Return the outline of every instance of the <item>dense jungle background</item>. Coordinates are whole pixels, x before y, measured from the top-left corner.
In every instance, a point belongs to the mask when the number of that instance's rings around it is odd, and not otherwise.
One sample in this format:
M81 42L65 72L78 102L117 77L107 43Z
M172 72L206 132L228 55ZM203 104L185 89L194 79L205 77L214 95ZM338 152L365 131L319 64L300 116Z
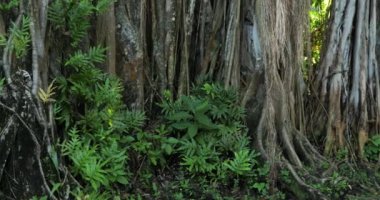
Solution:
M380 74L378 65L380 33L377 29L380 6L376 0L152 0L0 0L0 132L0 199L19 200L75 199L79 200L202 199L228 200L233 199L352 199L380 199Z

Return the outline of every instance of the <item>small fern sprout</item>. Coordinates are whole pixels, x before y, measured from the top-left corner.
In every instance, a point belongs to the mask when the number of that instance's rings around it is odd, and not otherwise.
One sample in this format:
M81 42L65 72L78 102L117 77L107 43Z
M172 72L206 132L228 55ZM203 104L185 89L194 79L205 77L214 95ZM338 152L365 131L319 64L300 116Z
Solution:
M46 91L45 91L41 88L39 89L38 94L39 97L42 102L46 104L48 103L52 103L56 101L52 97L55 93L54 91L56 87L54 86L53 85L55 81L54 79L48 87Z

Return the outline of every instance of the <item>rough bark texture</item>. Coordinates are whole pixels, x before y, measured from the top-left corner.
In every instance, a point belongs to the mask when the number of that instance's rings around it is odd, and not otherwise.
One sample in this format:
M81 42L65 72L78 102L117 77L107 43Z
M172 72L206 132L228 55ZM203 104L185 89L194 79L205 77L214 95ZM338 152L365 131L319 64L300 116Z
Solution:
M107 47L107 57L106 66L104 70L110 74L116 75L116 27L115 10L115 6L113 3L106 11L97 18L96 29L96 34L97 44L102 45Z
M326 155L335 155L340 149L347 148L353 153L360 156L363 154L364 146L368 139L368 135L370 131L378 130L380 101L379 76L375 52L376 40L376 32L377 16L376 14L377 0L366 0L362 1L352 0L345 0L343 1L336 1L332 4L330 26L325 44L325 49L317 73L313 90L318 91L319 99L315 102L314 106L318 108L315 113L316 117L310 120L312 129L316 129L322 132L326 131L326 141L324 151ZM321 123L326 120L328 123Z
M196 0L180 1L130 0L114 2L107 12L94 18L92 30L96 33L87 35L82 49L86 49L94 41L108 46L105 70L122 78L125 84L125 100L129 107L154 113L155 104L165 90L171 90L175 97L188 93L192 83L199 77L206 76L212 80L221 82L227 87L232 86L240 91L242 104L247 108L247 123L262 155L271 166L272 193L276 185L278 167L288 168L297 182L312 194L317 194L294 169L303 167L306 162L315 165L324 159L305 137L303 96L305 89L301 71L304 58L304 34L307 29L307 12L309 8L309 0L290 0L286 1L272 0ZM317 109L310 114L308 130L327 130L325 153L329 155L345 145L361 152L370 130L377 127L379 120L380 99L379 78L375 54L377 17L376 12L376 0L336 0L332 6L330 29L313 91L318 93ZM28 111L23 110L23 94L29 91L11 77L15 71L14 53L9 44L3 48L1 64L8 84L7 95L1 98L3 112L8 114L1 121L0 140L5 144L0 146L0 182L8 188L16 183L24 193L19 198L29 197L33 194L50 193L38 158L45 149L49 156L50 137L54 136L54 126L51 106L41 104L35 96L39 88L47 88L49 75L55 76L61 73L60 64L74 50L67 46L64 33L59 33L63 40L55 39L56 35L47 28L46 14L47 0L30 0L31 8L28 13L32 21L30 28L32 39L32 78L28 85L33 93L31 99L26 105ZM9 28L8 19L18 24L23 13L19 12L17 17L9 17L0 12L0 35ZM27 119L22 113L32 114ZM30 70L28 66L17 67ZM351 141L356 141L353 147ZM14 193L9 189L8 194Z
M139 2L120 3L118 17L120 41L124 49L124 59L129 61L125 71L128 77L135 75L134 86L127 92L132 95L132 100L143 98L148 104L142 105L143 101L134 101L139 108L144 107L150 109L156 99L167 89L177 96L187 94L191 85L198 76L206 75L212 79L224 83L225 87L232 86L240 90L242 95L242 102L248 109L248 123L264 158L270 162L272 169L273 189L277 179L276 170L278 166L289 167L302 167L304 158L311 163L317 163L323 158L308 141L304 135L303 124L303 101L302 97L305 87L302 79L301 68L303 61L303 52L304 32L307 28L307 13L309 6L309 1L270 1L266 0L248 1L229 1L225 0L215 1L152 1L148 0ZM300 176L298 181L309 189ZM144 63L144 68L138 66ZM144 86L137 84L144 82ZM122 11L127 8L128 12Z
M35 109L35 104L31 93L32 79L28 72L21 70L16 72L12 78L13 82L13 89L5 89L2 96L0 104L1 109L1 113L3 113L1 134L0 138L1 142L1 150L2 154L0 162L0 179L2 191L6 194L9 194L11 199L29 199L34 195L50 194L50 190L46 183L45 174L42 164L41 157L44 146L41 141L44 141L42 133L43 131L37 120ZM7 104L1 103L6 101ZM6 196L1 197L6 199Z

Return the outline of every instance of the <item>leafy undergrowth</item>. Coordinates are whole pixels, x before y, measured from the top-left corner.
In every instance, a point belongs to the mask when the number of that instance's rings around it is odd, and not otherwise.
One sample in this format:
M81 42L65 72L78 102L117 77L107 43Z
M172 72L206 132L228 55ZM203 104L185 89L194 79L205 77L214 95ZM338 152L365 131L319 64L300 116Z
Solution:
M130 110L124 105L121 94L123 89L119 80L101 72L95 65L104 61L104 48L96 47L86 52L76 52L64 63L69 75L64 78L57 78L56 87L60 95L54 104L56 119L65 138L58 148L65 157L70 176L74 180L52 183L54 194L58 197L66 196L70 184L70 194L73 198L80 199L102 200L107 199L255 199L306 199L311 196L298 185L289 171L283 169L278 171L276 188L283 191L270 191L269 166L260 159L260 155L253 147L253 141L248 135L248 129L244 122L245 111L238 103L238 94L232 89L227 89L215 83L203 82L194 86L190 94L174 101L171 93L167 90L163 95L163 100L159 105L162 111L155 121L148 121L144 113ZM379 178L377 173L366 169L374 169L374 167L353 166L347 160L347 152L342 152L337 166L333 168L327 162L324 170L333 169L321 182L305 181L310 185L330 199L360 199L359 195L376 195L377 182ZM367 145L365 153L368 164L374 165L378 164L380 149L380 139L375 135ZM320 169L310 169L304 173L314 173Z
M123 89L118 79L104 74L94 66L104 60L104 48L96 47L86 52L76 52L66 61L65 66L70 75L57 79L57 89L60 96L54 104L57 122L67 137L60 145L60 150L67 159L70 172L79 184L71 191L71 195L79 199L131 199L135 198L168 199L192 198L197 199L210 199L231 198L268 195L268 186L266 178L269 170L267 165L260 162L259 155L252 147L251 140L247 134L248 130L244 123L245 111L239 106L237 93L230 89L225 89L217 84L205 83L194 86L192 94L173 101L170 92L165 92L164 99L161 103L162 113L155 125L151 120L149 127L144 113L127 109L122 100L121 93ZM56 192L59 197L65 183L56 183Z
M160 105L163 113L161 125L153 131L154 135L146 132L140 134L137 142L133 146L141 167L135 177L135 183L132 187L132 193L140 190L140 194L132 195L129 198L156 199L250 199L254 196L268 197L268 184L266 179L269 171L268 165L260 163L259 154L251 148L251 141L247 134L247 128L244 124L244 109L238 106L236 93L231 90L227 90L216 84L205 83L195 88L190 96L184 96L173 102L170 92L166 92L164 100ZM284 194L278 193L279 198Z

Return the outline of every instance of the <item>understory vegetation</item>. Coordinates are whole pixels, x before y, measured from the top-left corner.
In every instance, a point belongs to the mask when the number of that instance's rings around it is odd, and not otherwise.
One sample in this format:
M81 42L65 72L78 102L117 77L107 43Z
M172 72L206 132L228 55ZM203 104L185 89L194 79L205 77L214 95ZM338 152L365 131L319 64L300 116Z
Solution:
M337 60L326 62L326 69L318 71L322 60L329 56L323 55L326 41L341 33L326 37L332 23L334 1L325 0L301 1L294 0L284 1L273 0L249 1L184 1L175 6L153 1L75 0L33 0L29 2L17 0L0 0L0 51L3 55L0 61L3 70L0 74L0 111L6 117L0 124L0 189L0 199L30 199L29 190L19 197L14 194L23 190L24 179L28 189L36 182L32 200L63 199L89 200L198 199L232 200L237 199L283 200L292 199L376 199L380 194L380 137L379 130L380 108L366 110L380 105L379 73L367 70L377 74L362 83L355 94L368 84L370 89L362 91L360 98L369 97L358 111L343 108L348 102L346 93L353 83L348 81L357 70L349 70L351 47L335 45L333 50L339 49ZM345 69L328 69L345 58ZM113 19L113 39L104 27L112 26L108 19ZM279 10L275 20L267 14L274 8ZM211 11L217 12L213 17L202 16ZM351 40L350 29L344 32L345 37ZM360 126L349 125L350 120L355 122L360 120ZM359 56L370 55L366 50ZM204 35L190 35L197 31ZM338 74L338 78L326 81Z
M260 157L259 153L255 150L252 139L248 135L248 129L244 122L245 110L237 104L238 96L234 88L226 89L219 84L200 80L192 89L190 94L174 100L170 92L166 91L160 104L161 114L153 121L148 121L144 113L127 109L122 102L121 95L122 87L118 79L102 73L89 63L78 68L72 57L66 64L77 73L65 79L58 78L55 84L57 100L55 107L57 119L69 136L59 145L63 155L67 156L70 170L80 184L71 193L78 199L250 199L254 198L273 199L307 198L308 193L298 186L289 171L283 168L279 174L283 190L272 193L268 191L270 178L269 167ZM367 192L380 178L380 174L367 169L367 165L355 165L349 162L347 151L340 151L336 163L326 163L323 169L314 169L311 165L305 173L315 173L315 170L329 171L332 175L325 179L323 183L308 181L310 185L331 199L354 198L358 193ZM380 153L380 140L378 136L373 136L365 149L368 165L378 165ZM93 48L87 53L79 53L74 56L95 57L101 62L103 49ZM79 105L73 110L72 103ZM375 197L376 191L370 191ZM60 186L58 182L57 193Z
M307 198L308 192L297 186L296 181L289 170L283 168L278 175L281 182L279 186L283 191L269 191L270 171L269 166L255 149L253 140L248 134L248 129L245 123L245 109L238 104L239 95L234 88L224 88L220 84L210 82L206 79L198 81L192 88L190 93L175 100L169 91L165 91L159 104L159 114L150 121L144 112L128 109L122 101L123 88L119 79L101 72L95 65L104 61L104 48L95 47L86 52L78 52L69 58L65 65L72 72L70 76L57 78L54 83L54 110L58 125L67 133L67 137L58 146L58 150L66 157L69 168L77 183L71 194L77 199L249 199L255 198L266 199L286 199L303 196ZM335 163L324 163L324 169L307 168L311 172L318 170L332 175L326 177L323 183L308 180L308 184L331 199L340 199L345 198L354 199L358 192L378 193L374 191L368 191L380 178L380 174L367 169L368 165L378 165L380 153L380 138L376 134L367 144L365 149L366 165L354 165L348 161L348 151L340 151ZM60 183L55 183L55 193L59 194L64 185Z
M267 175L269 170L267 165L260 161L259 155L252 147L252 142L248 134L248 130L244 122L245 111L238 103L238 95L234 89L224 89L220 84L204 82L194 86L190 95L183 96L174 101L171 92L166 91L159 106L162 114L155 120L148 121L144 113L127 109L122 102L121 93L123 89L118 79L102 73L94 67L95 62L103 60L103 48L93 48L87 53L78 52L64 64L75 72L67 78L57 78L56 85L57 93L61 94L55 104L55 113L60 126L64 127L68 137L60 146L63 155L67 156L71 171L81 185L72 194L79 199L144 199L148 198L157 199L211 199L240 198L255 195L264 197L268 195ZM73 110L72 104L79 105ZM91 62L81 63L84 59ZM285 197L283 193L278 197Z
M238 103L238 95L233 87L226 89L219 84L201 80L192 88L191 93L175 100L169 90L162 94L162 101L158 104L161 113L153 120L149 120L144 113L126 108L122 101L123 87L118 79L103 73L94 66L98 62L102 62L104 58L104 49L95 46L88 53L78 52L64 64L75 72L67 78L58 78L54 84L56 92L62 94L56 99L54 111L60 127L67 132L67 137L59 146L59 151L68 158L67 163L78 184L71 194L78 199L226 199L286 199L303 196L307 197L309 193L298 186L290 171L283 168L278 175L281 181L279 188L285 189L274 193L269 191L270 172L269 165L265 163L255 149L252 139L248 135L248 129L245 123L245 110ZM376 135L366 144L365 155L368 161L366 165L353 165L348 159L348 151L340 151L335 163L324 163L324 169L314 169L310 166L309 171L321 170L321 172L331 174L321 183L308 180L308 184L331 199L355 199L357 193L369 193L376 195L377 191L371 191L371 184L376 184L380 178L380 174L367 169L368 165L378 165L380 153L380 138ZM57 194L63 185L56 183ZM76 57L90 62L79 63ZM72 105L77 105L74 110Z

